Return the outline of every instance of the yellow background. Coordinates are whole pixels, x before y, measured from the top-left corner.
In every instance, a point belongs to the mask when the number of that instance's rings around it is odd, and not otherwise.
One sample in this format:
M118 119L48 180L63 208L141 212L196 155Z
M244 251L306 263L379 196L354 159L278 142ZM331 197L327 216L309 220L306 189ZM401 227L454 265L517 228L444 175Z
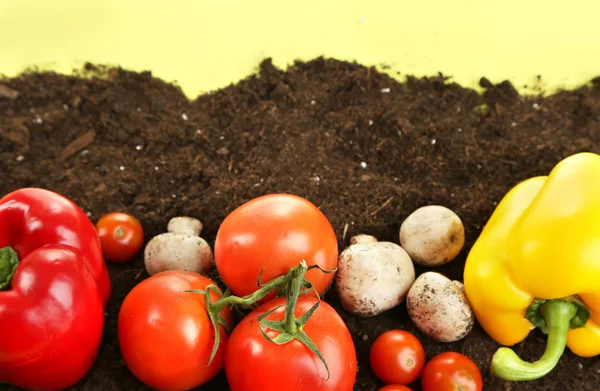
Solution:
M600 74L600 0L545 1L531 0L410 0L373 0L369 1L337 0L177 0L173 1L127 0L0 0L0 74L12 77L31 65L67 73L87 61L115 65L134 70L151 70L155 76L178 83L191 98L204 91L223 87L254 72L263 57L272 57L276 65L283 67L296 59L311 59L320 55L372 65L390 65L390 74L434 75L441 72L463 85L473 87L482 75L497 83L508 78L524 93L523 84L534 85L538 74L545 89L577 87Z

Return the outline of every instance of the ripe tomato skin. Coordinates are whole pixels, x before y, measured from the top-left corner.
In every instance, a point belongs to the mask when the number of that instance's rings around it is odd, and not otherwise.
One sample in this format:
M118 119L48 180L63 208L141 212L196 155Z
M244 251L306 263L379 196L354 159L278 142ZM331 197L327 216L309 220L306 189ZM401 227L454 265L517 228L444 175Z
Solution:
M408 385L418 379L425 365L426 358L422 344L415 336L408 332L403 330L389 330L380 335L373 344L370 351L370 364L372 369L378 378L387 384L393 384Z
M412 391L411 389L406 386L402 385L388 385L381 388L377 391Z
M422 374L422 387L423 391L454 391L458 389L462 391L480 391L483 389L482 378L480 371L476 364L469 358L457 352L446 352L437 355L430 360L425 367Z
M214 282L207 277L192 272L182 271L166 271L157 274L143 281L132 289L122 304L118 321L119 342L123 358L128 368L140 381L153 388L163 391L176 391L185 390L202 385L215 376L224 367L224 352L227 341L227 336L222 326L220 347L211 365L207 366L214 344L214 331L205 307L203 294L184 292L189 289L203 289ZM231 322L230 309L226 309L221 313L227 321ZM215 294L211 293L213 301L219 297Z
M296 267L304 259L308 265L319 265L326 270L332 270L337 267L338 257L338 245L336 236L331 224L323 213L313 204L304 198L287 194L271 194L256 198L238 207L227 216L219 228L214 245L214 255L217 270L225 283L235 295L244 296L252 293L258 289L257 282L263 268L262 283L266 282L288 272L290 268ZM333 280L334 273L328 274L316 269L306 272L306 279L312 282L319 293L323 293Z
M143 228L139 220L129 214L118 212L112 212L100 218L96 224L96 228L102 247L103 254L107 260L114 262L125 262L130 260L139 252L143 245L144 237Z
M344 322L333 308L325 302L321 302L319 307L306 324L303 329L320 350L328 364L331 376L326 382L327 372L321 360L304 345L297 341L292 341L282 345L278 345L266 339L260 332L257 317L266 312L285 303L285 298L279 298L268 302L253 311L238 324L230 336L225 355L225 370L231 391L306 391L352 391L356 379L357 365L356 353L352 338ZM317 301L315 297L305 295L299 298L295 313L298 318L308 311ZM282 320L284 316L284 306L266 318L270 320ZM265 330L272 339L279 334L271 330Z

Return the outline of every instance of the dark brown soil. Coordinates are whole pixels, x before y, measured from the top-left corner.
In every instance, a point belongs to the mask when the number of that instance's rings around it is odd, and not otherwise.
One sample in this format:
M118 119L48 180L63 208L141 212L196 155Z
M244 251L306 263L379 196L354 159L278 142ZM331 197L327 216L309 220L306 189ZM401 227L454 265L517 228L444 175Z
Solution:
M48 188L74 199L95 221L103 214L116 210L130 212L142 220L148 238L164 231L169 218L180 214L200 217L205 225L204 237L212 244L221 220L238 205L254 197L270 192L290 192L310 199L330 218L343 248L351 235L361 232L398 243L399 225L410 212L426 204L442 204L455 210L465 221L468 242L459 258L441 270L449 276L460 280L467 252L499 200L516 183L531 176L547 173L560 159L579 151L600 151L600 85L540 98L521 98L508 82L497 85L481 80L486 89L483 96L440 77L421 79L410 78L403 85L376 71L354 64L318 59L308 63L297 63L286 72L274 68L269 60L261 64L260 75L189 102L177 87L153 78L150 73L138 74L119 69L86 69L84 73L105 75L88 79L38 72L2 81L5 87L0 93L0 195L28 185ZM486 390L595 390L600 382L600 360L578 358L567 351L556 369L542 380L521 384L503 382L491 376L487 366L497 345L477 327L463 341L447 344L433 343L414 329L403 305L374 318L360 320L343 312L332 291L326 298L340 312L354 336L360 365L355 391L373 391L382 386L369 369L368 352L373 340L386 329L401 328L416 332L424 343L428 358L443 351L461 351L475 360L483 372ZM114 288L107 312L104 340L96 366L74 390L139 390L146 389L127 370L120 358L116 329L118 312L123 298L145 275L141 256L129 264L109 267ZM537 359L543 351L545 338L537 331L515 349L526 359ZM199 390L228 391L223 374Z

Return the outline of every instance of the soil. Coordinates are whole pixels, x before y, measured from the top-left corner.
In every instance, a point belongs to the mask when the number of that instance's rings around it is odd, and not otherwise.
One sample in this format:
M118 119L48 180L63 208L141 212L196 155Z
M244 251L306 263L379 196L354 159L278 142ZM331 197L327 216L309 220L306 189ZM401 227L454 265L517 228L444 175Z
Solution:
M402 84L370 67L320 58L306 63L298 62L286 72L275 68L269 59L261 63L259 74L190 102L176 85L160 81L150 74L89 65L72 76L32 72L0 81L0 195L25 186L47 187L76 201L94 221L109 211L124 211L136 215L143 223L147 239L166 230L167 219L180 214L201 218L205 225L203 236L212 244L222 219L241 203L269 192L290 192L307 198L320 207L335 228L341 250L353 234L364 233L397 243L400 224L416 208L429 204L442 204L456 211L466 224L466 245L458 258L439 270L452 278L461 280L465 257L501 197L520 180L546 173L562 158L580 151L600 152L600 81L573 91L561 91L546 97L521 97L507 81L496 85L482 78L483 94L463 88L445 77L411 78ZM424 343L428 358L443 351L459 351L474 359L482 371L486 390L594 390L600 382L600 360L581 359L566 351L555 370L539 381L509 384L491 376L488 367L497 346L478 326L462 341L445 344L434 342L415 330L403 305L374 318L359 319L344 312L332 290L325 297L342 315L353 335L360 362L355 391L375 391L382 385L369 369L368 352L373 340L386 329L400 328L415 332ZM146 390L127 370L120 357L116 328L121 301L146 276L141 255L129 264L109 265L113 288L101 351L95 367L73 390ZM536 360L543 352L546 337L536 331L514 349L525 359ZM198 390L228 391L223 373Z

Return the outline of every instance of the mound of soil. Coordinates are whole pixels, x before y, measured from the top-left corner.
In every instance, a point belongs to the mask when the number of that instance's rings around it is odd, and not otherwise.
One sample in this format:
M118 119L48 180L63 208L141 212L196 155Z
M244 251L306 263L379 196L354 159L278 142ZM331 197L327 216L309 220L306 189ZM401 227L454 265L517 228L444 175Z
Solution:
M453 83L445 77L409 78L401 84L372 68L333 60L318 59L305 63L298 62L286 72L276 69L268 59L261 64L259 75L189 102L177 86L156 79L149 73L134 73L125 70L87 66L82 75L63 76L52 73L31 73L0 81L0 196L27 185L48 188L75 200L94 221L109 211L124 211L136 215L143 223L147 239L165 230L168 219L179 214L199 217L205 224L203 235L211 244L223 218L241 203L266 193L287 192L305 197L320 207L335 227L341 250L353 234L366 233L397 243L400 223L415 209L426 204L442 204L456 211L465 222L467 242L460 257L440 270L451 278L461 279L466 255L500 198L520 180L546 173L562 158L580 151L600 152L600 87L598 83L573 91L563 91L547 97L521 97L508 82L495 85L482 78L483 95ZM554 371L541 380L524 383L506 383L491 376L488 363L498 346L477 326L463 341L447 344L435 343L418 332L409 320L404 304L372 319L358 319L343 312L333 291L325 297L341 314L354 336L360 366L355 391L373 391L382 386L369 368L368 351L375 338L387 329L400 328L415 332L423 342L428 357L450 349L472 357L481 368L487 390L593 390L600 381L600 362L596 359L581 359L567 351ZM101 353L93 370L73 390L140 390L147 389L128 372L121 359L116 331L119 307L127 293L146 276L141 255L129 264L109 266L114 291L107 313ZM543 353L546 338L536 330L515 349L524 359L535 360ZM223 373L199 390L228 391Z

